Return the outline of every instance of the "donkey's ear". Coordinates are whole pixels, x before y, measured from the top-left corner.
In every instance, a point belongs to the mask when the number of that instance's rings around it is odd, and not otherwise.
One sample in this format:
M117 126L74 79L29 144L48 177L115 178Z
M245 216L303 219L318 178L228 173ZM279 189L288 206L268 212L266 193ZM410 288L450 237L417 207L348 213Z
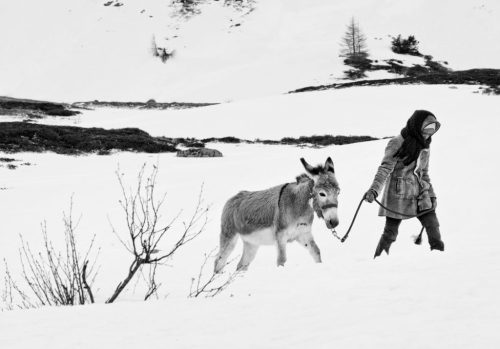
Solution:
M325 170L330 172L335 173L334 166L334 164L331 158L332 157L328 157L325 163Z
M304 158L300 158L300 160L306 171L309 175L314 175L314 167L313 167L309 164L308 164Z

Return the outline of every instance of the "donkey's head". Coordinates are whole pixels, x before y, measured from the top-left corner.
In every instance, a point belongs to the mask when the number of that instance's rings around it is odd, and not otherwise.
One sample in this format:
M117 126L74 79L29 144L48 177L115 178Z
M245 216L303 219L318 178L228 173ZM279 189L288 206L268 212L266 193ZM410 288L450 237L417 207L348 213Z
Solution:
M334 229L339 223L337 210L338 204L338 197L340 190L338 183L335 176L333 160L328 156L324 166L321 165L314 167L307 163L304 158L300 159L304 167L309 178L311 178L313 182L311 195L313 200L313 207L319 217L324 219L325 222L328 229Z

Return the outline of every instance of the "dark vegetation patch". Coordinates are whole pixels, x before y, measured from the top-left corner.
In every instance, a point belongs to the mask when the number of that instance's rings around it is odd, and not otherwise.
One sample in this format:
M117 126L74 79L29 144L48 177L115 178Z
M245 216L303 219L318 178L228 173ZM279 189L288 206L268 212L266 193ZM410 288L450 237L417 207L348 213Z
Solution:
M112 6L116 7L120 7L123 6L123 3L120 2L115 0L110 0L112 1L108 1L103 4L103 5L107 7L108 6L114 5Z
M369 141L379 139L368 136L344 136L322 135L314 135L312 136L302 136L298 138L289 137L285 137L279 140L269 140L257 139L253 141L233 137L215 138L210 138L204 139L201 141L206 142L237 143L264 144L273 145L303 145L318 146L341 145Z
M346 78L351 80L365 78L366 76L365 72L363 70L353 69L349 69L343 72L345 73Z
M391 43L391 48L393 52L400 54L405 54L417 56L422 56L418 49L419 41L412 35L408 36L408 38L403 38L400 33L397 37L393 37Z
M433 57L429 55L424 56L420 54L424 59L426 64L422 65L417 64L410 66L405 66L401 60L393 59L383 60L382 63L376 62L366 57L361 57L355 60L351 59L345 59L344 63L354 68L344 72L347 79L360 79L366 77L366 71L377 71L382 70L408 77L446 73L451 72L451 70L439 62L433 60Z
M378 139L368 136L344 136L322 135L314 135L310 137L302 136L298 138L294 138L288 137L281 139L281 144L311 144L317 146L342 145L370 141Z
M159 103L152 99L146 102L127 102L105 101L98 101L98 100L83 102L76 102L72 104L73 107L84 108L108 107L121 108L150 109L185 109L192 108L209 106L218 104L220 103L195 103L181 102Z
M85 128L73 126L66 126L44 125L22 122L0 122L0 151L9 153L22 152L40 152L51 151L57 153L75 155L89 153L96 153L100 155L108 155L113 150L153 153L170 152L178 152L178 156L215 157L222 156L218 150L206 148L205 144L215 142L235 144L243 143L254 144L263 144L309 146L319 147L331 145L341 145L368 141L378 139L368 136L343 136L323 135L303 136L298 138L286 137L279 140L247 140L234 137L208 138L200 140L193 138L181 138L153 137L141 130L136 128L112 129L108 130L100 128ZM5 157L0 159L0 163L5 163L8 168L13 169L18 166L11 163L18 160ZM178 146L186 147L188 150L179 150ZM28 162L21 165L30 165Z
M22 99L18 99L7 97L0 97L0 115L14 115L27 116L31 118L40 118L48 116L71 116L79 114L80 112L72 109L69 105L61 103L55 103L51 102Z
M160 137L161 139L165 139L171 142L177 146L177 145L181 145L185 147L192 148L201 148L205 147L205 143L201 140L198 140L194 138L170 138Z
M206 138L201 140L202 142L207 143L212 142L229 143L233 143L250 142L235 137L229 136L228 137L216 138Z
M101 128L85 128L70 126L63 126L43 125L20 122L2 122L0 126L0 151L9 152L20 152L24 151L35 152L51 151L62 154L79 154L96 152L100 154L107 154L112 150L133 151L150 153L173 152L177 150L171 141L164 139L152 137L147 133L137 128L130 128L106 130Z
M487 85L489 93L500 94L500 69L469 69L471 70L455 71L437 72L420 74L401 78L389 79L367 80L356 81L345 83L337 83L326 85L310 86L291 91L288 93L294 93L332 89L336 89L360 86L371 86L392 85L396 84L400 85L421 84L439 84L462 85Z
M425 55L420 52L418 48L419 41L412 34L405 39L400 35L392 38L391 47L392 51L398 54L415 56L423 58L423 64L414 64L410 66L405 66L402 60L394 59L383 60L382 62L374 61L368 58L368 54L349 55L343 62L352 68L344 72L347 79L351 80L365 78L367 71L373 71L382 70L404 76L400 78L371 80L361 80L343 83L336 83L327 85L313 86L306 87L292 91L289 93L312 91L360 86L376 86L394 84L451 84L458 85L462 84L473 85L484 85L488 87L482 90L484 94L500 94L500 70L496 69L472 69L460 71L453 71L447 67L448 62L441 62L435 61L431 55Z

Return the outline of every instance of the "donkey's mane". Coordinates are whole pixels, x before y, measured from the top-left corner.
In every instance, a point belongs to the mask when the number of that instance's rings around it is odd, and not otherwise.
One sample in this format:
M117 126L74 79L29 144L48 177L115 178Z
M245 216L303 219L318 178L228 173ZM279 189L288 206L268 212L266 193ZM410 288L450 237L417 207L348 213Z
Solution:
M314 167L309 171L311 175L319 175L326 172L327 171L324 166L320 165L318 165ZM296 177L297 184L311 180L310 176L306 175L308 174L303 173Z
M318 175L322 173L325 173L326 171L325 167L323 167L322 165L318 165L314 167L309 171L313 175Z
M303 173L296 177L296 180L297 184L298 184L310 181L311 179L307 174Z

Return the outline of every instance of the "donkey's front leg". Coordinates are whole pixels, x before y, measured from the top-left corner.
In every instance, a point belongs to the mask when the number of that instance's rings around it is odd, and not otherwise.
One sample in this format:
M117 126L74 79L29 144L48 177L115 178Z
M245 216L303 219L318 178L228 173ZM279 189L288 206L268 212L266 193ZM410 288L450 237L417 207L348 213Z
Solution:
M309 252L313 258L316 263L320 263L322 262L321 257L320 250L313 238L312 234L306 234L298 239L298 242L306 248Z
M286 255L286 246L287 240L285 235L285 231L281 231L277 233L277 248L278 252L277 263L278 266L284 266L285 263L287 258Z

